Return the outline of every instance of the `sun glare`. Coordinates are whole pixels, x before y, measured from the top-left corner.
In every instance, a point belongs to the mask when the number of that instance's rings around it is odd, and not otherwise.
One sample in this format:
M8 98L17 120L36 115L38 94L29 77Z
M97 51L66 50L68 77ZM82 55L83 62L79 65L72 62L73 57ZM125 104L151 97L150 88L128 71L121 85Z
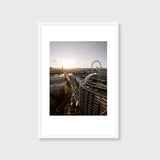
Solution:
M74 68L74 64L73 61L69 60L66 60L62 61L62 64L63 68Z

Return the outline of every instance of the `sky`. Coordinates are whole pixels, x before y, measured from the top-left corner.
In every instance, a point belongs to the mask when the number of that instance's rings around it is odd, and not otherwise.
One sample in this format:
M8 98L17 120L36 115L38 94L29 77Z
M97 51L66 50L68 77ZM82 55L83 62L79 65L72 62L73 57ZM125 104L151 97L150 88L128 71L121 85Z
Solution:
M90 68L92 63L94 60L98 60L100 61L103 68L106 68L107 66L107 42L101 41L96 42L94 41L87 42L83 41L79 42L70 42L66 41L62 42L63 41L57 42L50 41L50 67L57 68ZM95 62L94 67L99 67L98 63L96 63Z

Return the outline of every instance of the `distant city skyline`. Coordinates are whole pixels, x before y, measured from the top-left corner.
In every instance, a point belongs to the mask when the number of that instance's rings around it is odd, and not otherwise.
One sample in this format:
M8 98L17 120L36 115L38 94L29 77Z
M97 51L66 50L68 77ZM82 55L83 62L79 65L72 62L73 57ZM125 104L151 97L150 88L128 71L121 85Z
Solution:
M57 42L51 41L50 44L50 67L57 68L90 68L93 61L95 60L99 60L101 63L103 68L107 68L107 42L103 41L89 41L91 42L85 41L74 41L76 42L70 41L72 42L67 41L63 41ZM93 66L95 67L99 67L98 63Z

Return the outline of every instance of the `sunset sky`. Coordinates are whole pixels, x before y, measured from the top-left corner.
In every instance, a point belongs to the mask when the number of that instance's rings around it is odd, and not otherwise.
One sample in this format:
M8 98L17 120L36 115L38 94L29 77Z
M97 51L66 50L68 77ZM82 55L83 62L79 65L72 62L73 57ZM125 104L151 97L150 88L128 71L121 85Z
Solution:
M93 61L95 60L99 60L101 63L103 68L106 68L107 66L107 42L101 42L103 41L97 42L84 42L86 41L78 42L64 42L60 41L62 42L50 42L50 67L57 68L66 68L90 68ZM94 67L98 66L99 67L96 63Z

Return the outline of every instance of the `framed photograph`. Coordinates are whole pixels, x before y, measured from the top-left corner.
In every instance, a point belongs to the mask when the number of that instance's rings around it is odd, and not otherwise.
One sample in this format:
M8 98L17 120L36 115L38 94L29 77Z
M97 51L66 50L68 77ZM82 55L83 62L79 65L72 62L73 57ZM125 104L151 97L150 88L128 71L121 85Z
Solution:
M41 138L119 138L119 52L119 27L118 23L52 23L42 22L38 24L38 137Z

